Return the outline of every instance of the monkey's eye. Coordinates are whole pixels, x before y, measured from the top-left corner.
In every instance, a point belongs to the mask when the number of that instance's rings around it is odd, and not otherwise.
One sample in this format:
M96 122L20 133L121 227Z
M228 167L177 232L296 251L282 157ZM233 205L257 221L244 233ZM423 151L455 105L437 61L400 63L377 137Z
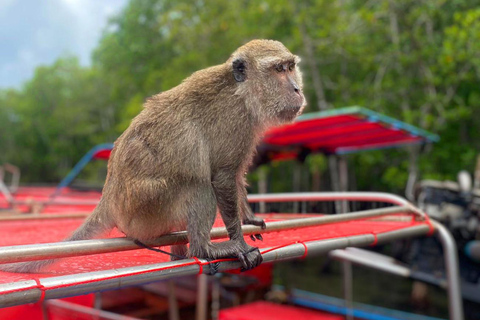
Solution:
M277 72L283 72L284 70L284 69L283 65L280 64L275 67L275 68Z
M291 64L290 63L288 67L289 71L293 71L294 67L295 69L295 65L296 64L292 63Z

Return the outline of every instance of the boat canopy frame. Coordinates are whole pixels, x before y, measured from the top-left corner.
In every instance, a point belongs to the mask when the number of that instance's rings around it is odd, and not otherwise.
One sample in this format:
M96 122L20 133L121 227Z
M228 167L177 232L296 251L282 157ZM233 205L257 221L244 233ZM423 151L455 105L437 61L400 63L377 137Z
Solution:
M396 216L399 212L408 213L416 223L404 228L376 234L368 233L328 239L299 242L273 248L261 248L264 263L303 258L326 253L336 249L343 249L349 247L364 247L410 237L435 234L443 244L446 269L446 287L448 295L450 319L459 320L464 319L459 285L458 266L458 258L453 238L443 226L429 219L427 215L399 196L383 193L361 192L328 193L311 192L309 193L295 193L252 195L248 197L250 202L334 201L366 201L391 203L393 207L324 216L269 222L265 230L255 226L247 225L242 227L246 236L250 234L270 232L285 228L291 229L305 227L313 225L337 223L341 221L356 221L369 218L384 219L389 215ZM0 284L0 308L83 294L105 290L117 289L126 286L139 285L182 276L208 274L218 271L239 270L240 264L237 259L221 259L214 261L194 258L176 261L105 270L48 277L42 277ZM107 252L118 250L129 250L130 240L123 238L63 242L59 244L42 244L4 247L0 247L0 263L4 263L71 256L70 252L76 248L75 255L99 253L97 249ZM173 244L186 239L186 233L178 232L157 239L148 245L164 245ZM225 228L212 230L213 238L227 234Z

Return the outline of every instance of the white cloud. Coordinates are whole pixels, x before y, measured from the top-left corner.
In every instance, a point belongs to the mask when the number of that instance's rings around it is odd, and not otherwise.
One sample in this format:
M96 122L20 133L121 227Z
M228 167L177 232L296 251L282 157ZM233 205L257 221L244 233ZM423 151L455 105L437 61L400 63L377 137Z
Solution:
M18 86L23 82L31 77L36 66L40 64L50 64L62 55L71 54L78 56L83 65L89 65L91 53L97 44L110 16L119 12L126 4L128 0L26 0L0 0L0 87Z
M2 12L6 11L11 4L12 6L12 3L16 0L0 0L0 14L2 14Z

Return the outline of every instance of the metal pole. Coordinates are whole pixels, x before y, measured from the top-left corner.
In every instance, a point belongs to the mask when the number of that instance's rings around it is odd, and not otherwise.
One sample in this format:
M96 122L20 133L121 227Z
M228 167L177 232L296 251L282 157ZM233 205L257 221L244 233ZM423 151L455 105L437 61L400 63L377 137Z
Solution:
M375 269L389 273L399 276L406 277L410 277L411 273L410 269L403 265L399 265L393 258L386 256L374 253L370 251L365 250L356 248L348 248L344 249L334 250L329 253L329 256L333 258L338 260L347 261L370 268Z
M18 189L20 178L20 170L18 167L8 163L5 163L3 167L5 171L6 171L10 172L11 176L11 181L10 186L9 188L10 192L15 193ZM1 181L4 178L0 178Z
M169 320L180 320L179 311L175 289L175 284L174 280L169 280L168 283L168 294L169 314Z
M441 224L433 220L431 221L437 231L436 235L442 243L444 254L447 282L447 287L449 306L449 319L454 320L463 320L464 318L459 276L457 248L453 238L446 228Z
M353 320L353 285L352 266L351 262L347 261L342 261L343 275L343 286L345 305L345 314L347 320Z
M8 188L2 180L0 180L0 194L4 194L3 195L9 204L12 205L16 202L15 201Z
M111 238L109 239L102 239L71 241L52 243L0 247L0 263L8 263L56 258L86 255L110 252L132 250L139 249L138 245L132 240L127 238ZM403 206L377 209L361 211L353 213L316 217L295 219L271 222L266 222L266 229L251 225L243 225L242 228L244 235L273 232L286 229L299 228L352 220L383 216L398 213L410 213L412 208ZM144 243L150 246L166 246L174 244L178 244L187 243L188 239L186 230L169 234ZM226 228L213 228L211 232L211 238L216 239L225 238L228 234Z
M263 194L268 192L268 188L267 169L265 166L261 166L258 170L258 179L259 177L258 183L258 187L259 193ZM265 213L266 211L266 203L264 202L260 202L259 205L259 212L261 213Z
M480 189L480 153L477 157L477 160L474 175L474 190L476 189Z
M420 151L418 146L411 146L408 151L409 153L409 174L407 183L405 191L406 196L409 201L414 201L415 199L414 192L414 188L417 181L418 173L418 155Z
M344 192L348 191L348 167L346 159L344 156L339 156L338 159L339 181L340 191ZM340 204L341 208L341 212L344 213L349 212L348 206L348 202L346 201L341 201Z
M198 277L197 284L198 282L197 291L197 295L196 316L196 320L206 320L207 318L207 312L208 282L207 275L201 273Z
M58 199L56 200L36 200L32 201L16 200L12 200L12 204L15 205L32 205L32 204L48 206L53 205L65 205L86 206L93 206L98 204L99 200L66 200Z
M74 313L84 315L79 319L84 319L88 316L88 319L118 320L141 320L141 319L128 316L124 315L120 315L115 313L110 312L91 308L74 303L61 300L51 300L46 303L49 308L58 308L62 309L66 311L71 311L70 316L76 320L78 316L74 318L73 315ZM48 319L47 317L43 319Z
M410 278L435 285L445 289L447 288L447 284L446 280L436 278L435 275L411 270L411 269L397 261L393 258L362 249L354 248L349 248L345 249L330 251L329 256L338 260L347 261L370 268L393 274L399 276Z
M338 157L335 155L329 155L328 158L330 173L332 190L336 192L340 192L341 191L340 186L340 177L338 165ZM342 206L340 201L335 201L335 209L336 213L338 213L342 212Z
M102 297L101 293L95 293L94 300L94 309L96 309L100 310L102 307Z
M220 280L219 275L215 275L213 279L212 286L212 297L211 310L212 320L218 320L219 316L220 304Z
M33 220L37 220L60 219L71 219L84 218L88 217L91 213L82 212L77 213L68 214L24 214L20 213L7 215L0 215L0 221L14 221Z
M293 192L300 192L301 186L300 188L301 182L301 177L302 169L301 164L297 161L295 161L293 168L293 184L292 186ZM293 211L294 213L298 213L300 209L299 208L299 202L293 202Z
M280 202L303 201L328 201L345 200L349 201L376 202L383 202L392 204L413 206L412 204L402 197L393 194L378 192L303 192L299 193L283 193L259 194L249 195L248 198L249 202L259 202L263 201L268 202Z

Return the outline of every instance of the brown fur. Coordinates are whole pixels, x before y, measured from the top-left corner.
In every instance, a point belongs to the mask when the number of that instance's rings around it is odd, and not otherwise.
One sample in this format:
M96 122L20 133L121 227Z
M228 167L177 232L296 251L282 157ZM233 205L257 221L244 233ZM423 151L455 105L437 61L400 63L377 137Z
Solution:
M147 100L141 113L134 119L129 127L116 141L108 165L108 173L101 201L88 220L68 240L88 239L116 226L129 237L143 241L175 231L187 229L190 241L188 255L206 258L239 257L245 270L254 267L262 261L260 253L245 243L241 230L240 216L247 223L264 226L263 220L254 216L247 204L244 175L248 168L256 146L265 130L274 125L292 121L305 105L305 100L301 91L302 85L301 75L297 66L291 71L287 68L298 61L280 42L269 40L254 40L239 48L225 63L196 72L175 88L152 97ZM231 239L222 243L211 243L209 235L218 207L228 230ZM35 262L11 265L10 271L33 272L48 263ZM185 252L185 247L176 247L174 252Z

